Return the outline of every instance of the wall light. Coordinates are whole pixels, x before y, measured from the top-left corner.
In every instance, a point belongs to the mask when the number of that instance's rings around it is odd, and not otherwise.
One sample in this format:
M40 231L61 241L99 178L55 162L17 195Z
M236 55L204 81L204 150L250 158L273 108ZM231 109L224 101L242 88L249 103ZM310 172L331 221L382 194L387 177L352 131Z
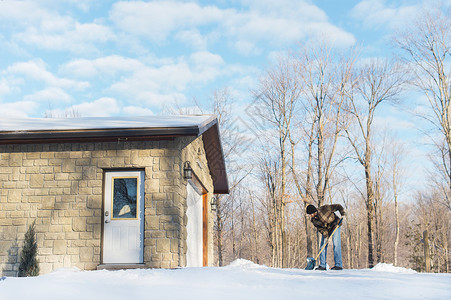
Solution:
M211 211L216 212L217 208L217 201L216 197L212 197L210 204L211 206Z
M188 161L187 160L184 164L183 173L184 179L189 180L187 179L192 179L192 169L190 165L190 162Z

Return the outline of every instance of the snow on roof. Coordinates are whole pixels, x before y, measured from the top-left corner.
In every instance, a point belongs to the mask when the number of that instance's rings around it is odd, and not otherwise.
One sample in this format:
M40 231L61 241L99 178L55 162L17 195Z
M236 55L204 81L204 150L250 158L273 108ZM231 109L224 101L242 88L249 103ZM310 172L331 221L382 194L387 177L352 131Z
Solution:
M135 117L95 117L73 118L30 118L14 119L4 118L0 119L0 132L36 131L51 131L74 130L105 129L116 129L159 128L173 128L196 127L201 128L207 125L216 119L214 115L182 115L178 116L145 116Z

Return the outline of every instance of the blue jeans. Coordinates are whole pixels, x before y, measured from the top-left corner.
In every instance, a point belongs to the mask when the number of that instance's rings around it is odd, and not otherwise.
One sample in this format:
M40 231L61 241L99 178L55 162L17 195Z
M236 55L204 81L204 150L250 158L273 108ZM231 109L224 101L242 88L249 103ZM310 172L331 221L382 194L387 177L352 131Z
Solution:
M332 237L333 246L334 258L335 266L339 267L343 267L342 261L341 246L341 225L335 232L333 236ZM327 257L327 253L328 245L326 245L324 250L321 252L320 257L320 266L326 268ZM322 235L320 249L321 249L327 239L323 236Z

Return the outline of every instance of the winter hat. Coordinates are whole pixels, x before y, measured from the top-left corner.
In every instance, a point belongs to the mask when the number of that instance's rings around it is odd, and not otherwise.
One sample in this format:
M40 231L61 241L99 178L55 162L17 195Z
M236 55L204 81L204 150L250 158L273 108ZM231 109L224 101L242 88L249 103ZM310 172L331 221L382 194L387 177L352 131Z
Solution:
M308 215L315 213L317 210L315 206L313 205L308 205L306 209L307 214L310 214Z

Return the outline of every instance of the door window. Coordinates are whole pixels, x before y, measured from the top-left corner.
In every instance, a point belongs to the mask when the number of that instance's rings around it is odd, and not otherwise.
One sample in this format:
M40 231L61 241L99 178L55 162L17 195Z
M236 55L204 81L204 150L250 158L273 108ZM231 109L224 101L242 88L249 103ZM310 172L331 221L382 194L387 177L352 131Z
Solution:
M138 182L138 177L113 177L112 205L113 211L112 219L137 219L137 210Z

